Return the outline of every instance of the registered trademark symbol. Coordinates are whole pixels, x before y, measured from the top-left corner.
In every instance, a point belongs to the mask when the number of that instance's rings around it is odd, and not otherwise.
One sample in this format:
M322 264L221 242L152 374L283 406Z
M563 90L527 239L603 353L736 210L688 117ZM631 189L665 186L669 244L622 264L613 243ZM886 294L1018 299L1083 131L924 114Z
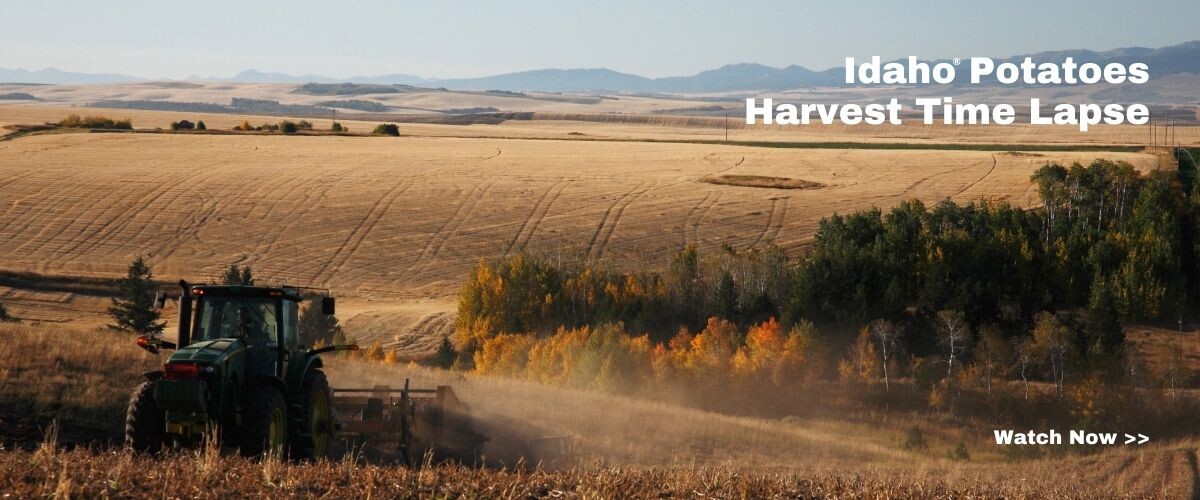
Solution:
M956 57L957 58L953 58L952 61L953 65L957 65L956 66L961 64L961 59Z

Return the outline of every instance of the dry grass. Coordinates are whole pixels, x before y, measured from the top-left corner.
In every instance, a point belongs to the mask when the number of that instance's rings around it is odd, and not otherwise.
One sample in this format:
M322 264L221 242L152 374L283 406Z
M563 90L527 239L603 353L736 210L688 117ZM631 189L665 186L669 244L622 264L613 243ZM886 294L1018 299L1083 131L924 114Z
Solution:
M1088 498L1108 495L1182 497L1193 494L1197 478L1195 441L1157 443L1142 447L1120 447L1096 454L1005 463L979 439L971 442L972 463L942 459L951 443L968 435L946 430L947 423L899 415L877 426L838 420L783 421L730 416L592 392L563 390L504 379L467 377L438 370L331 359L328 368L334 386L387 384L399 387L407 376L417 386L451 383L492 439L485 450L490 462L508 467L480 469L441 465L414 470L363 463L347 458L332 462L292 465L273 460L251 461L223 454L211 445L148 462L103 443L95 448L59 448L59 444L89 442L99 432L115 437L128 391L141 380L137 372L157 365L158 359L107 333L0 324L0 364L0 391L5 447L18 444L18 451L0 451L0 491L17 496L227 497L231 496L442 497L452 496L514 498L569 496L591 498L672 496L765 497L802 496ZM525 454L523 440L544 435L575 435L586 453L579 465L560 470L540 469L537 456ZM919 422L930 430L931 450L917 453L899 450L900 430ZM13 426L9 412L29 414L44 425ZM54 416L60 424L45 428Z
M718 175L705 177L700 181L712 184L736 186L781 189L815 189L825 187L822 183L784 177L780 177L753 175Z
M0 490L17 497L128 497L205 498L301 496L347 498L397 497L412 498L672 498L676 497L759 498L835 497L870 498L1079 498L1124 497L1188 498L1196 493L1195 442L1172 448L1157 448L1138 453L1113 454L1091 458L1032 462L1003 466L916 467L905 469L869 467L843 468L817 467L758 469L742 467L583 467L559 471L532 469L476 469L446 465L412 469L358 463L349 460L292 465L269 459L257 462L229 456L214 462L205 452L183 453L151 461L121 452L61 451L50 444L35 452L0 452Z
M141 372L158 369L161 361L135 347L133 337L111 331L68 329L7 323L0 323L0 416L6 429L0 433L0 442L28 440L27 432L56 419L64 423L63 437L75 441L110 438L121 433L126 402L133 387L141 381Z

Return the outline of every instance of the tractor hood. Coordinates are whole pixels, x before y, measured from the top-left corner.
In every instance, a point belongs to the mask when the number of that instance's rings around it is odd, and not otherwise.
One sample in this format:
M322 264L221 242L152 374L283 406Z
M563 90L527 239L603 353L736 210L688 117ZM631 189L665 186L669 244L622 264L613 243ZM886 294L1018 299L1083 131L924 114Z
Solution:
M228 338L213 340L201 341L179 349L170 355L167 362L191 362L200 364L213 365L224 362L226 358L245 349L245 343L239 339Z

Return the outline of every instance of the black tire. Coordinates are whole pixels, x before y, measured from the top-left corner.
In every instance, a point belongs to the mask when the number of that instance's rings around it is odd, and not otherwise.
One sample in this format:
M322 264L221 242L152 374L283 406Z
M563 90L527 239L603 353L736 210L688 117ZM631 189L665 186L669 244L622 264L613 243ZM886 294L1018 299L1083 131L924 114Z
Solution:
M298 460L313 460L330 457L335 446L336 434L336 420L334 413L332 394L325 374L320 369L313 369L305 377L302 388L303 401L302 414L297 420L300 424L292 426L289 441L292 458Z
M129 401L125 424L125 443L132 450L139 453L157 454L162 450L166 439L165 413L158 406L154 396L156 382L149 381L139 385L133 392Z
M269 451L277 456L281 456L286 452L287 422L287 408L283 394L271 385L257 385L248 387L242 405L242 418L239 439L239 450L242 455L248 457L259 457Z

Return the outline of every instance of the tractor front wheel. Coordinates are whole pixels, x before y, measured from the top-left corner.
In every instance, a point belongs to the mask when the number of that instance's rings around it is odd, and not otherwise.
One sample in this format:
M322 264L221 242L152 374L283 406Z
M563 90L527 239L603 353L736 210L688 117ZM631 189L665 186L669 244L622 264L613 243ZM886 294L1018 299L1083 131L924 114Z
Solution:
M242 408L241 432L239 446L240 452L243 456L256 457L269 453L276 456L283 456L287 439L287 410L284 396L274 387L263 385L250 387L246 392Z
M160 452L166 439L166 430L165 413L160 409L154 395L156 382L150 381L141 384L133 391L127 409L125 432L125 442L134 452L154 454Z

